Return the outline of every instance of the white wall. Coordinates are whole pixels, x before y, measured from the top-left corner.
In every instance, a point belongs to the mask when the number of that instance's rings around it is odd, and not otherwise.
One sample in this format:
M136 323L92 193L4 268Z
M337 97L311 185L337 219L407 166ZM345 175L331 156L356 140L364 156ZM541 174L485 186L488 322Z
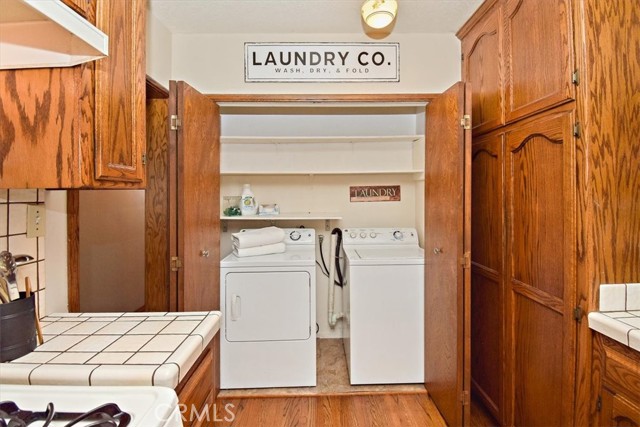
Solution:
M147 11L146 44L146 57L147 75L148 75L166 88L168 88L171 77L172 47L172 36L170 31L149 11Z
M243 94L278 93L324 94L354 93L358 94L395 93L440 93L460 79L460 43L454 34L410 34L392 35L386 38L383 42L400 42L400 82L384 83L244 83L244 42L372 42L365 34L285 34L253 35L231 34L175 34L173 38L171 79L185 81L198 90L204 93L239 93Z
M46 219L46 237L45 244L46 252L45 265L47 289L45 314L68 312L68 287L67 214L67 192L62 190L45 192Z

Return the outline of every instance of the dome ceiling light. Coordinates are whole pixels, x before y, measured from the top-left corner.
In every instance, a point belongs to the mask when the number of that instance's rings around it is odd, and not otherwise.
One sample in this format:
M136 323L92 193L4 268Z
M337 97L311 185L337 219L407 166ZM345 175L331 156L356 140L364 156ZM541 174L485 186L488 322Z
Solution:
M397 13L398 5L396 0L365 0L361 9L362 18L369 27L376 29L381 29L386 27L393 22Z

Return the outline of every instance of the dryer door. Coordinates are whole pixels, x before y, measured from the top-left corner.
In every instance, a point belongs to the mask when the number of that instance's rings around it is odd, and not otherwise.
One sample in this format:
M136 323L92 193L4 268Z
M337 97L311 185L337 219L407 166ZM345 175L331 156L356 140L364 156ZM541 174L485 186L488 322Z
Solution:
M305 271L282 272L270 271L266 272L229 272L225 277L225 335L228 342L258 341L305 340L309 338L311 329L310 308L311 297L310 293L311 281L309 273Z

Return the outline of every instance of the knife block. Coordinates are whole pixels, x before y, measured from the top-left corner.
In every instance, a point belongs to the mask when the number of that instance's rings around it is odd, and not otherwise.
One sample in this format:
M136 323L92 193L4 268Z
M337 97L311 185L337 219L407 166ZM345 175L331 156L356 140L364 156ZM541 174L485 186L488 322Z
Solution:
M21 291L21 299L15 300L8 303L0 304L0 362L4 362L13 360L33 351L36 347L35 303L35 295L25 298Z

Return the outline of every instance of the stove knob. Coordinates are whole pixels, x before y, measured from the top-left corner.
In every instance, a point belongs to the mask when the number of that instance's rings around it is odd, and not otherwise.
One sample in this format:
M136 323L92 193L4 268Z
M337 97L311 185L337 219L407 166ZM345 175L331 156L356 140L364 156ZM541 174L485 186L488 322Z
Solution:
M289 236L292 241L297 241L301 238L301 234L297 231L292 231Z
M367 236L366 232L361 232L360 235L360 237L364 239L364 238L368 237Z
M403 240L403 238L404 236L402 231L401 231L398 230L393 232L393 237L397 240Z
M377 233L373 232L371 232L370 235L371 238L375 238L377 237Z
M350 238L355 239L357 236L358 235L354 232L350 232L349 235Z

